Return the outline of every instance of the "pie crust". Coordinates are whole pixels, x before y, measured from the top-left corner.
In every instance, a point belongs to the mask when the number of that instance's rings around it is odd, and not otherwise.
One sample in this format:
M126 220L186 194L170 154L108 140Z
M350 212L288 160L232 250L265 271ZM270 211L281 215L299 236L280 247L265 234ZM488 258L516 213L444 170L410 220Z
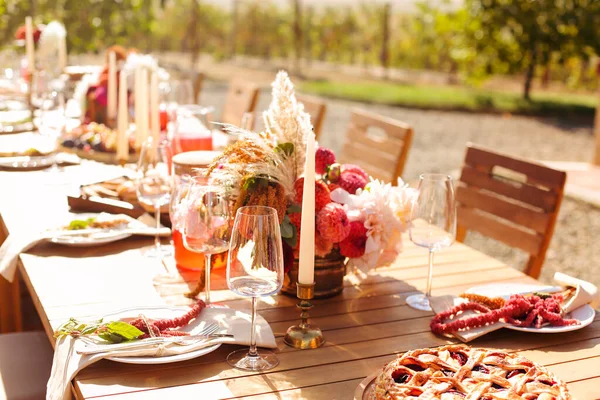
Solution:
M449 345L438 348L413 350L401 355L395 360L385 365L382 371L375 381L375 387L371 400L428 399L454 400L459 399L469 399L494 400L498 399L555 400L568 400L572 399L564 382L558 379L543 367L517 354L511 354L463 345Z

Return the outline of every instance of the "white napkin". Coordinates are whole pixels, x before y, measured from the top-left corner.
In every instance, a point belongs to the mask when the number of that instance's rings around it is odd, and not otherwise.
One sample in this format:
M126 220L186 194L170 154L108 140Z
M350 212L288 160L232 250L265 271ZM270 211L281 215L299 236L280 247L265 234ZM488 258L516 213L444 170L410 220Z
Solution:
M578 279L560 272L556 272L554 276L554 280L564 286L576 288L576 292L567 302L563 307L563 311L566 313L570 312L586 304L590 304L591 307L595 309L600 305L600 293L597 287L591 283L583 280Z
M185 347L172 344L168 346L150 346L145 348L87 355L78 354L76 349L85 347L85 343L70 336L58 339L56 343L51 375L47 385L46 400L67 400L71 398L70 381L84 368L104 358L111 357L124 357L155 356L159 354L163 356L181 354L211 346L217 343L226 343L244 345L250 345L251 316L244 312L222 307L211 307L203 309L199 319L208 323L214 322L219 324L222 333L234 334L234 338L222 338L206 343L201 343ZM274 348L278 347L270 325L259 315L256 322L257 342L258 347Z
M42 241L50 240L56 233L47 230L41 232L37 231L21 232L17 234L10 234L5 240L0 247L0 275L10 282L14 279L19 255L24 252L32 248ZM97 217L106 219L111 218L126 219L131 221L126 229L132 229L131 234L153 236L156 234L154 219L145 213L137 220L125 215L120 214L116 215L102 213ZM162 227L158 232L160 236L168 236L171 232L169 228ZM75 214L71 214L72 219L83 218Z

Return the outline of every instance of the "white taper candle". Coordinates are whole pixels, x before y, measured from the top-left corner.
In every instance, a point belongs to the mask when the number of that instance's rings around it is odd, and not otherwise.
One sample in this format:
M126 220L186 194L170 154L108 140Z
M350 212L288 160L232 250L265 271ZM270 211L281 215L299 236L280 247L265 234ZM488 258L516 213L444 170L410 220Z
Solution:
M312 284L314 280L315 214L315 140L314 133L311 132L307 137L306 156L301 217L301 229L299 255L299 265L298 282L302 284Z
M141 70L139 67L134 70L134 103L135 125L135 144L136 148L141 148L144 139L143 139L141 130L140 125L141 127L140 121L142 112L141 111L142 103L143 101L140 96L141 85Z
M154 143L158 143L159 140L160 130L159 99L158 84L158 75L155 71L151 76L150 97L150 113L151 121L150 121L152 136Z
M119 161L128 159L129 150L128 131L128 105L127 82L126 71L120 71L119 88L118 105L117 128L117 144L116 142L117 158Z
M67 66L68 65L67 56L67 42L66 33L60 40L59 44L58 53L59 65L61 73L65 71L64 70Z
M109 121L112 122L116 118L117 114L117 77L116 54L114 51L110 51L108 56L109 60L108 65L108 74L107 115Z
M140 127L142 134L142 144L146 141L149 136L149 120L148 122L149 115L149 101L148 78L148 71L145 67L141 71L141 76L140 97L141 101L140 110Z

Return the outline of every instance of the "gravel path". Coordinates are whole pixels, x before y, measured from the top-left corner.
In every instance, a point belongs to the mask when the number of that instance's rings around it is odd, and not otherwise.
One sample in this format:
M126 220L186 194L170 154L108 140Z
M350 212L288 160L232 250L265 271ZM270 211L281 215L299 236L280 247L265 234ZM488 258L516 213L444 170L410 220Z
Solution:
M560 120L494 115L488 115L453 112L429 111L329 100L321 143L337 152L341 149L351 109L358 107L398 119L414 126L415 135L404 174L405 179L412 183L421 172L457 172L462 164L466 142L472 142L515 155L541 160L572 161L587 161L592 158L594 141L591 126L573 126ZM593 241L600 236L600 210L586 203L564 198L554 236L542 271L541 280L549 284L555 271L561 271L600 285L600 268L595 260L600 260L600 246ZM481 251L520 269L525 265L528 255L474 233L469 233L466 243ZM226 83L207 82L203 88L202 101L208 105L215 105L217 117L225 98ZM269 90L262 90L258 110L264 110L270 102Z

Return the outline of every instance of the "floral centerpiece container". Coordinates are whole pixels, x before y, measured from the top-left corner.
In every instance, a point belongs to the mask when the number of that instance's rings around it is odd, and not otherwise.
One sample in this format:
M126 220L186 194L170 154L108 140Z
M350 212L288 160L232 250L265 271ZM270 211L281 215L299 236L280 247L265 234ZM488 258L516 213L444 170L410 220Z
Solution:
M360 166L351 164L337 164L334 152L324 147L316 149L315 216L315 297L330 297L343 291L343 281L348 263L362 269L389 265L402 250L401 234L406 228L405 218L414 192L401 183L395 186L371 179ZM219 177L231 191L235 201L233 212L243 206L258 205L274 207L278 212L284 251L286 276L282 292L295 296L297 279L306 142L307 137L314 134L309 116L295 97L293 85L286 72L280 71L273 83L272 103L263 116L265 128L262 132L251 132L229 125L224 128L239 137L238 141L227 148L213 162L209 170L219 170Z

